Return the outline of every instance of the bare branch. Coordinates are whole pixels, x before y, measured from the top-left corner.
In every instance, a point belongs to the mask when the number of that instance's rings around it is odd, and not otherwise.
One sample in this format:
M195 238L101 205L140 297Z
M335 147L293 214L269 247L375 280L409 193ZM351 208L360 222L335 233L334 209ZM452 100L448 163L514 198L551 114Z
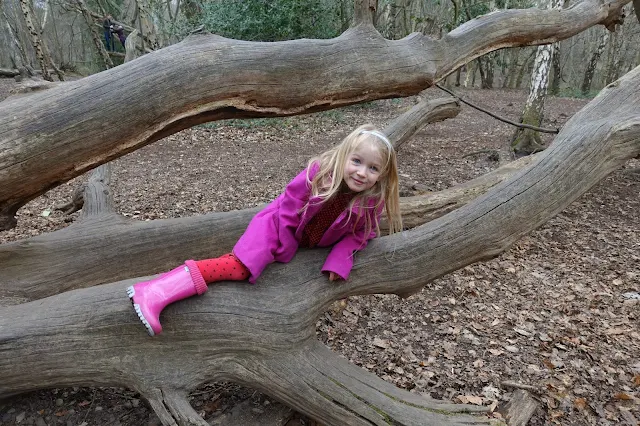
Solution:
M460 101L476 109L489 115L490 116L508 124L521 128L524 128L546 133L551 133L555 134L559 133L560 129L550 129L542 128L522 123L517 123L513 121L499 116L464 99L460 96L456 94L452 91L446 88L439 84L436 84L436 87L450 94Z

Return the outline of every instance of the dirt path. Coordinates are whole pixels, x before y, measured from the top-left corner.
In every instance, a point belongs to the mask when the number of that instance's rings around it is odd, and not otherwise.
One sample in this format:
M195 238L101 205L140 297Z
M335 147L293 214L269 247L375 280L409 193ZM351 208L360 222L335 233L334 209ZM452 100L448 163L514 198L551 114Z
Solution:
M501 384L508 380L540 388L541 407L531 425L627 425L640 418L640 303L623 296L640 290L640 199L640 174L628 172L640 164L636 159L625 169L612 174L551 221L515 244L508 252L489 262L467 267L429 284L422 292L403 301L394 296L353 297L343 313L328 313L318 320L318 338L354 363L401 387L438 398L490 404L509 400L514 389ZM274 120L216 123L184 131L115 161L113 185L117 210L133 220L179 217L251 207L272 200L312 155L322 152L356 126L369 121L382 126L411 106L416 99L382 101L308 116ZM437 191L486 173L497 166L486 153L464 156L472 152L499 147L511 134L513 129L465 106L458 118L423 129L399 151L402 191L409 196L417 183ZM158 425L158 420L133 392L111 388L74 388L35 392L0 403L0 425ZM266 415L289 419L291 424L311 424L258 392L226 383L207 384L192 395L192 403L211 424L266 424ZM0 233L0 242L12 241L65 227L77 218L52 211L53 206L67 200L81 177L32 201L18 212L19 227ZM464 92L469 99L515 121L527 94L521 91L473 90ZM547 104L545 126L560 126L587 101L552 97ZM428 97L445 96L434 88ZM0 78L0 96L6 84Z

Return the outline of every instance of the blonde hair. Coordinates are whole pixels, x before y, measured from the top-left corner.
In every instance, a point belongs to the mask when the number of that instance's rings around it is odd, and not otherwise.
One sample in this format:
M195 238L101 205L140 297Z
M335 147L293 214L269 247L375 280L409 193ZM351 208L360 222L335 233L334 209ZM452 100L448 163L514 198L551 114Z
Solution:
M344 179L344 169L350 155L364 142L368 143L377 148L385 164L383 166L376 184L371 188L356 194L349 206L349 215L353 206L358 206L358 221L366 209L374 209L378 212L384 202L389 229L389 234L402 231L402 223L399 205L399 189L396 154L392 145L384 134L370 124L366 124L357 128L333 148L310 160L307 170L307 179L311 185L311 193L313 197L319 197L322 203L326 202L340 192ZM365 236L375 229L377 235L380 235L377 213L373 215L375 223L371 223L370 215L365 215ZM320 167L313 179L309 179L309 173L316 162Z

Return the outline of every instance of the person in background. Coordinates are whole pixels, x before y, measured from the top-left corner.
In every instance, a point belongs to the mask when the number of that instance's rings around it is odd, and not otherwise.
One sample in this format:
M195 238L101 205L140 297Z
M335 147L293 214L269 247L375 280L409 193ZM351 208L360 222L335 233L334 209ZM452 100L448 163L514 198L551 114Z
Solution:
M113 28L112 32L116 34L122 46L124 50L125 48L126 37L124 33L124 29L121 25L117 24L115 24Z
M103 24L103 30L106 47L108 51L114 51L113 40L111 34L114 26L112 20L113 19L111 14L104 15Z

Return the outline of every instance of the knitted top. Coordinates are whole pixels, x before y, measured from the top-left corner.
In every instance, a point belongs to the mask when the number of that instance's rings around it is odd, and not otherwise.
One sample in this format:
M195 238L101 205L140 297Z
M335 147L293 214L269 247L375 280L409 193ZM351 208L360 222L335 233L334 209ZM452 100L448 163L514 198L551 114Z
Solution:
M320 241L325 232L348 206L356 194L352 192L344 192L338 194L325 203L320 210L308 223L304 229L300 243L300 247L314 248Z

